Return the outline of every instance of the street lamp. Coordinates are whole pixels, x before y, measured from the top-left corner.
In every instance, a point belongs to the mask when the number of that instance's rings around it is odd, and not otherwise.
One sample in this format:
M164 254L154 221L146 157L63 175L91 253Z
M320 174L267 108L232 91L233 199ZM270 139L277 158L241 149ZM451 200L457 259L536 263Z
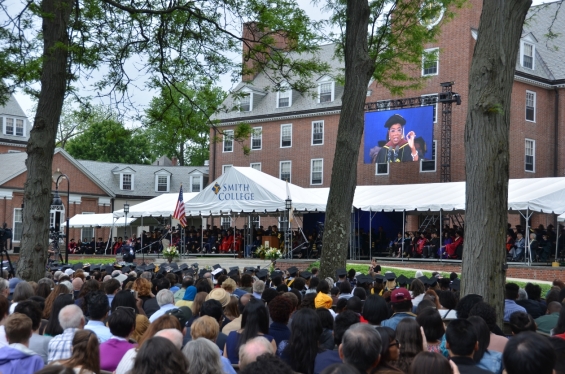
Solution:
M126 240L127 234L127 214L129 213L129 209L130 205L126 202L123 207L125 215L124 235L124 241Z
M294 257L293 256L292 249L292 239L290 225L290 212L292 208L292 201L289 195L285 201L285 208L287 211L287 222L285 236L284 235L285 241L285 247L289 254L290 252L290 258Z
M70 207L70 181L67 175L63 174L58 171L57 174L58 174L55 182L56 186L56 190L52 201L51 208L53 210L65 211L66 223L65 248L65 263L68 264L68 251L70 230L69 227L69 215L68 215ZM59 181L63 176L67 181L67 210L64 206L59 194ZM60 259L62 260L62 257L59 252Z

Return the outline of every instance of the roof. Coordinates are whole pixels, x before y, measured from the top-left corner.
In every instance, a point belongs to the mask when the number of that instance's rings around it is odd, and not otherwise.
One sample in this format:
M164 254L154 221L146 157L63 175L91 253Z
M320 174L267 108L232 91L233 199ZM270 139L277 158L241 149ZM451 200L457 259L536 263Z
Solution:
M0 107L0 116L7 115L11 116L27 118L26 114L24 112L17 101L14 95L10 95L9 99L8 100L4 106Z
M341 106L341 98L343 91L343 86L336 84L335 87L334 100L331 102L319 103L316 97L312 97L312 93L317 93L317 88L309 93L301 94L296 91L292 92L292 106L283 108L276 108L276 104L277 92L272 92L265 89L273 85L265 72L261 72L250 82L241 82L234 88L234 92L238 92L244 90L258 91L266 94L253 102L253 111L241 112L236 109L228 111L218 112L214 114L213 119L222 121L231 120L235 121L248 119L250 117L269 115L273 116L280 115L287 115L302 111L313 110L339 110ZM344 67L344 63L335 57L335 44L328 44L326 45L321 45L319 50L306 58L316 57L322 62L327 62L330 66L330 72L320 75L312 77L312 83L325 76L336 77L341 74ZM238 106L237 99L233 95L229 95L223 102L223 106L230 109Z
M25 161L27 158L27 152L18 152L16 153L8 153L0 154L0 165L2 165L2 171L0 174L0 185L1 185L21 174L26 171Z
M128 164L104 162L85 160L77 160L85 169L96 175L101 182L116 195L138 197L136 196L151 197L163 194L155 191L155 177L156 173L165 171L171 174L170 181L169 191L179 191L181 183L188 187L190 181L190 177L189 173L197 169L202 175L208 175L210 167L180 166L146 165L138 164ZM127 170L134 174L134 190L120 190L120 171Z
M561 1L555 1L555 2L543 4L531 7L528 13L522 34L522 40L535 45L536 54L535 57L534 70L525 68L520 65L519 56L516 68L517 72L528 74L549 80L560 80L565 79L565 35L561 32L562 27L565 23L565 11L561 8ZM553 26L553 32L557 34L556 38L548 39L547 35Z
M0 139L17 144L26 143L29 138L29 134L31 129L31 123L17 101L14 95L10 95L5 105L0 107L0 117L18 117L24 120L24 132L23 136L7 135L3 133L3 123L4 122L0 121Z

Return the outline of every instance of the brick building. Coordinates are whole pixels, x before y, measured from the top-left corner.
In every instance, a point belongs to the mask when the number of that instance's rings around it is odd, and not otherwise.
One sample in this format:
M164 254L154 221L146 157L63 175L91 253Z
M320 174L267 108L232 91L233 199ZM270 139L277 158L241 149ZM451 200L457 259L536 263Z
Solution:
M176 166L175 160L160 159L153 165L136 165L77 160L62 149L56 149L53 160L52 171L55 180L59 173L66 174L70 180L70 195L67 201L67 184L63 177L60 181L59 191L63 204L68 211L70 217L80 214L110 213L123 207L126 202L132 205L148 200L164 193L178 192L182 183L184 192L198 192L208 184L208 167ZM19 248L22 230L23 187L27 177L25 146L29 138L30 124L14 97L11 97L6 106L0 109L0 122L2 130L0 137L0 224L7 223L8 227L13 228L13 246ZM102 237L105 241L110 233L109 228L98 229L90 227L81 229L70 229L70 238L78 239L83 238ZM54 227L57 222L64 229L65 212L57 212L53 210L50 215L50 227ZM114 235L121 236L124 231L117 232L115 228ZM51 190L57 189L54 181ZM128 228L128 235L132 232Z
M239 110L216 114L220 126L225 135L223 142L211 146L210 164L212 179L229 166L251 166L304 187L329 187L343 89L334 78L343 65L334 58L333 45L324 45L318 54L320 59L331 64L333 72L324 77L315 77L318 87L314 97L293 92L269 92L261 88L270 85L264 73L245 77L235 90L240 93L240 97L229 96L224 103L228 107L239 107ZM548 41L545 36L559 6L558 2L532 8L522 34L512 96L510 143L510 178L529 178L561 176L565 174L565 35ZM433 22L443 29L437 42L426 46L427 51L437 49L437 59L422 66L421 73L429 78L422 89L404 92L403 97L426 97L423 103L436 106L434 126L435 159L417 162L392 163L383 169L363 162L363 139L360 144L361 150L356 166L358 170L357 185L422 183L441 182L439 158L442 147L440 133L442 105L436 104L441 82L454 82L453 90L461 96L462 104L452 106L451 139L451 181L465 180L464 131L470 82L468 76L478 31L482 0L470 0L451 20L438 19ZM243 154L241 145L230 140L229 136L236 125L243 122L250 124L257 132L246 144L251 150L248 157ZM397 99L388 90L371 83L367 93L367 103ZM552 217L538 217L533 223L555 223ZM565 23L565 12L558 12L555 25ZM520 217L514 214L510 221L518 221Z

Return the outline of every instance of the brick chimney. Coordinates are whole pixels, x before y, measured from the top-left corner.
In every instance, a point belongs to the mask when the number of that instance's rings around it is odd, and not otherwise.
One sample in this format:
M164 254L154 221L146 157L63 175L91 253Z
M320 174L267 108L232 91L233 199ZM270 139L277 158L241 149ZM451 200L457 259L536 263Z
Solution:
M242 37L243 41L242 56L243 67L242 76L242 82L250 82L256 77L259 72L258 61L264 61L265 57L262 52L254 51L255 46L259 46L260 39L272 38L274 42L273 48L280 49L288 49L290 44L286 33L282 31L272 32L265 30L259 30L255 22L243 23Z
M172 166L177 166L178 164L178 158L173 156L171 162L172 162Z

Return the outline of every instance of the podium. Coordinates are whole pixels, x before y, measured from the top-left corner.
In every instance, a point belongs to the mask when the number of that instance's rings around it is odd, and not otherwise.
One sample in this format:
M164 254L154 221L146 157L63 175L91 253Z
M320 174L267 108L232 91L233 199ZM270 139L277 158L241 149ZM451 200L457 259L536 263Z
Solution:
M268 242L269 242L269 247L272 248L280 248L280 245L279 240L277 236L262 236L262 243L263 247L266 247L265 243Z

